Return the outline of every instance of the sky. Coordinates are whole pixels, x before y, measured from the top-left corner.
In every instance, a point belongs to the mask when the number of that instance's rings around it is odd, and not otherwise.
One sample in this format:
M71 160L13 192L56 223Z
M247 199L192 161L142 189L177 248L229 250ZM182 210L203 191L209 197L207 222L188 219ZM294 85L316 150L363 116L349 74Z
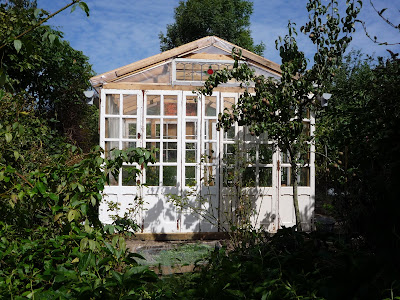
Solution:
M82 51L88 57L96 73L100 74L151 56L160 53L160 44L158 36L160 32L166 32L166 25L174 22L174 8L179 5L179 0L85 0L90 9L90 17L78 8L72 13L67 9L49 20L48 24L64 32L64 39L68 40L74 49ZM251 17L251 28L252 36L256 44L263 42L266 46L263 57L280 64L279 52L275 49L275 41L278 37L286 35L288 19L296 23L298 28L305 24L308 18L306 7L307 0L253 0L253 7L254 11ZM379 40L391 43L400 42L400 32L392 28L381 19L376 13L368 0L364 0L363 8L358 18L364 21L371 36L377 36ZM377 45L367 38L361 25L357 24L355 33L350 48L371 55L387 57L388 53L386 49L396 52L400 52L400 45L389 46ZM378 10L388 8L384 13L393 23L398 24L400 20L400 0L372 0ZM70 0L37 0L38 7L52 13L71 2ZM311 60L316 47L299 31L298 42L300 50L304 51L307 57ZM344 4L345 0L338 0Z

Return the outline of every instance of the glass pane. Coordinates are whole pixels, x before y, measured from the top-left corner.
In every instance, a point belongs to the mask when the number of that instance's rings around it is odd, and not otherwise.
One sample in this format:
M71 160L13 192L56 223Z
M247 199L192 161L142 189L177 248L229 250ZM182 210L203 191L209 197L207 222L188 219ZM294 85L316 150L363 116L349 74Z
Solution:
M205 166L204 169L204 176L203 178L205 187L206 186L213 186L215 185L216 167L214 166Z
M272 164L272 156L273 154L272 145L264 144L260 144L259 147L259 163L262 164Z
M309 164L310 156L310 145L308 144L305 150L304 148L301 154L300 152L300 163L305 164Z
M272 168L268 167L266 168L260 168L259 171L259 186L264 187L271 187L272 185Z
M147 119L146 122L146 138L149 139L159 139L160 137L160 119Z
M176 80L186 80L186 75L185 77L186 69L186 64L182 63L176 63Z
M216 116L217 114L217 108L216 110L217 102L217 98L214 96L206 96L205 99L205 116Z
M159 179L159 175L160 167L158 166L151 166L146 169L146 184L150 186L159 186L160 184Z
M224 139L227 140L233 140L235 137L235 125L232 125L231 128L225 130L224 133Z
M166 162L177 162L177 143L175 142L164 142L163 145L163 161Z
M186 99L186 116L197 116L197 96L188 96Z
M137 127L136 121L137 122L136 118L125 119L124 117L123 122L123 138L136 139Z
M235 176L235 170L234 168L230 168L224 167L223 172L223 186L226 187L230 187L234 186L234 182L236 177Z
M160 160L160 143L158 142L146 142L146 149L150 151L151 150L155 148L159 150L155 152L156 163L157 162L161 161Z
M306 167L302 167L304 168L300 168L300 169L299 176L300 174L299 182L299 186L310 186L310 168Z
M196 185L196 167L194 166L186 166L185 169L185 186L192 186Z
M232 107L235 103L235 98L233 97L227 97L225 98L224 99L224 112L232 113L233 110Z
M281 163L290 163L290 159L288 153L282 152L281 153Z
M282 167L281 172L281 185L284 186L291 186L293 181L292 182L291 169L290 167Z
M248 187L254 187L256 184L256 168L254 167L248 167L244 170L243 175L243 186Z
M230 165L234 164L235 162L235 155L237 147L237 145L235 144L224 144L224 163Z
M186 139L196 139L197 137L197 121L189 121L191 122L186 122Z
M217 131L216 127L217 121L215 120L206 120L204 121L205 135L205 139L208 140L216 140L217 138Z
M172 115L176 116L177 114L177 96L175 95L168 95L164 96L164 115Z
M307 135L305 136L310 136L310 122L303 122L303 134Z
M177 119L164 119L163 137L166 139L177 139Z
M137 115L137 95L135 94L133 95L123 95L123 115Z
M122 185L125 186L136 186L137 182L137 177L138 171L136 167L128 166L123 166L122 171Z
M197 153L197 144L195 143L186 143L186 151L185 162L188 163L196 163Z
M105 121L105 138L119 138L119 118L106 118Z
M115 115L119 115L120 97L120 95L118 94L110 94L106 95L106 109L105 113L108 114Z
M147 98L147 115L160 115L160 95L148 95Z
M206 143L205 145L205 149L204 158L206 163L217 163L216 157L217 151L217 144L215 143Z
M122 149L125 150L129 148L136 148L136 142L123 142L122 145Z
M255 164L256 162L256 145L254 144L247 144L245 145L246 153L246 163L251 164Z
M105 153L105 157L106 159L110 159L113 158L111 154L111 151L114 149L118 149L119 147L119 142L113 141L115 142L105 142L105 150L104 148Z
M110 171L108 175L109 179L109 186L118 186L118 175L116 174L115 173L116 177L113 176L113 173L112 175Z
M176 186L177 168L176 166L164 166L163 169L163 186Z

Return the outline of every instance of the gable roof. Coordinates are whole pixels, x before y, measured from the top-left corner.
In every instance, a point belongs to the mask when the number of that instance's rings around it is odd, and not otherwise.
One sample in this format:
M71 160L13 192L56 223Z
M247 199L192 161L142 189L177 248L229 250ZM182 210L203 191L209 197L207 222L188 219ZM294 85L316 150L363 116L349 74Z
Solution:
M280 65L256 54L215 36L208 36L203 38L202 38L175 48L158 54L135 62L130 64L110 71L93 77L90 80L93 87L98 87L105 83L112 82L129 74L133 74L142 70L159 64L175 58L180 58L191 53L201 50L208 52L213 48L218 50L226 55L231 55L233 47L242 50L242 58L247 61L252 62L279 76L281 74Z

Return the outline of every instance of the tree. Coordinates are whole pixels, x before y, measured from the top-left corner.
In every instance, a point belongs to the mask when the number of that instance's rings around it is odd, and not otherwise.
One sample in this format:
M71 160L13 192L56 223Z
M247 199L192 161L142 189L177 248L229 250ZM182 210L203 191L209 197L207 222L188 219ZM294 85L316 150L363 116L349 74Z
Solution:
M26 100L30 101L32 96L36 101L36 112L44 115L49 119L54 119L60 122L52 124L61 132L68 135L72 141L76 141L87 150L96 143L97 131L97 126L90 125L89 119L95 124L98 122L89 116L95 115L95 111L86 105L83 91L90 87L89 79L93 74L92 68L87 57L80 51L74 50L67 41L62 40L63 33L43 25L37 25L49 18L48 13L36 8L35 4L26 3L18 4L10 5L0 5L2 30L0 54L2 58L1 65L3 80L2 84L7 91L26 91ZM85 128L95 127L91 133ZM70 5L78 2L73 0Z
M332 0L326 5L322 4L320 0L309 0L307 7L309 14L309 21L306 25L301 27L301 31L308 35L316 47L313 66L307 70L307 61L303 52L299 50L295 37L297 33L293 23L289 22L288 29L288 35L276 41L276 47L280 51L282 76L280 81L260 76L255 76L253 71L245 64L237 64L241 53L236 53L235 67L231 70L223 70L215 73L209 78L200 92L207 95L211 95L213 88L233 78L240 82L249 83L254 83L255 94L244 92L235 106L232 113L224 112L220 117L220 126L227 129L236 121L240 125L245 125L249 126L251 133L257 135L266 132L270 138L283 153L287 153L291 167L293 190L293 201L296 217L296 223L298 230L302 230L297 191L299 168L304 162L304 158L308 151L308 144L312 142L304 127L303 120L308 113L317 108L317 100L326 89L326 84L334 75L334 70L336 66L351 40L351 34L354 30L354 21L360 9L361 1L357 1L358 7L353 0L348 3L345 17L340 19L338 1Z
M159 34L161 51L165 51L179 46L209 35L215 35L230 42L260 55L262 55L265 48L265 44L254 45L250 30L250 16L253 11L253 2L245 0L189 0L185 1L180 1L179 6L175 8L175 23L167 25L167 31L165 35L162 33Z
M332 92L335 96L324 113L318 116L318 123L317 136L319 147L326 149L327 157L322 162L325 167L320 169L321 178L325 176L329 188L334 188L333 203L337 216L342 217L348 233L365 236L374 248L399 249L398 229L400 224L398 193L396 186L400 179L399 174L400 161L399 157L400 139L399 126L400 106L398 98L400 79L400 60L394 55L388 60L380 59L376 65L372 64L371 58L364 59L360 53L353 53L343 61L332 86Z

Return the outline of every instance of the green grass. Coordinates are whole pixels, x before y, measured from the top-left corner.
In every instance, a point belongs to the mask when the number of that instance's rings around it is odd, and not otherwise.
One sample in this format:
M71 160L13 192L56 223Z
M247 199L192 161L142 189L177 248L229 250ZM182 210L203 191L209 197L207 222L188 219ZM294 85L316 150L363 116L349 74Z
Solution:
M166 266L181 265L187 265L194 264L196 261L204 259L207 257L212 247L208 245L198 243L196 244L184 244L178 245L171 249L162 250L156 253L150 253L147 251L139 251L139 254L143 255L147 260L140 260L140 263L144 265L162 265Z

